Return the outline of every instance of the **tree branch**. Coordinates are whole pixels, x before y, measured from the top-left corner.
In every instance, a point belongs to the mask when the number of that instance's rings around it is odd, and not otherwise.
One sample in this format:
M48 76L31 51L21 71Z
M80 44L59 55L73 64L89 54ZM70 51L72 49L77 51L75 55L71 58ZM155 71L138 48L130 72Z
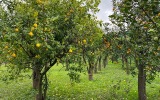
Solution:
M52 68L53 65L56 64L57 60L56 58L52 63L50 63L49 67L46 67L44 71L43 71L41 75L42 75L42 76L46 74L49 69Z
M30 55L27 51L28 50L24 50L26 49L20 44L20 48L21 46L24 51L25 52L27 52L26 53L30 58Z

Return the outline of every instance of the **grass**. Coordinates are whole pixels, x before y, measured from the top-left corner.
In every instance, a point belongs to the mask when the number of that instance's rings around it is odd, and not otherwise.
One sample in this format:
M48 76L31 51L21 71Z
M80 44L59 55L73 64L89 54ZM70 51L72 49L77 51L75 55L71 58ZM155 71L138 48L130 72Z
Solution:
M94 74L94 80L92 81L88 81L88 77L87 74L82 73L80 78L82 82L78 83L71 84L69 77L67 74L68 72L64 71L64 68L62 68L62 65L54 66L53 67L48 73L49 81L49 88L47 94L47 100L137 100L137 94L138 96L137 89L137 76L133 77L131 75L127 75L123 69L122 71L120 64L112 64L110 63L107 68L104 69L96 74ZM6 82L0 81L0 100L34 100L34 96L36 92L32 90L32 84L31 79L25 77L22 81L21 79L15 81L11 81L10 80L8 84L4 83ZM160 88L159 81L160 83L160 78L157 76L155 80L150 84L147 84L147 96L148 100L160 100ZM0 73L1 78L2 76L4 71ZM3 66L0 70L4 70Z

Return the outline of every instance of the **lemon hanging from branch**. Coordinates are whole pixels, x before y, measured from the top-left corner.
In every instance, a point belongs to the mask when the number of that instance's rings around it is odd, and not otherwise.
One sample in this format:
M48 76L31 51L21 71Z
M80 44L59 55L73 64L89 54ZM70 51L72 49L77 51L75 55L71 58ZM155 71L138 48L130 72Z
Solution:
M34 35L33 32L29 32L28 35L32 37Z
M74 52L73 51L70 47L69 52L70 53Z
M35 23L33 26L36 28L39 26Z
M19 32L19 29L17 28L15 28L15 32Z
M13 52L11 56L15 58L16 56L15 52L14 54Z
M83 44L87 44L85 43L87 42L85 38L83 41Z
M41 46L40 42L39 44L38 42L36 45L37 48L40 48Z

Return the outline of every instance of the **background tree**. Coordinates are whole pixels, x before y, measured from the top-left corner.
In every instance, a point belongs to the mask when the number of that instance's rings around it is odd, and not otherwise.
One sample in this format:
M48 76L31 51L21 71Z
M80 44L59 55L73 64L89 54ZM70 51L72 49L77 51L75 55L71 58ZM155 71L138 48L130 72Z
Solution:
M119 1L113 0L113 6L114 14L110 16L111 18L112 23L118 26L123 33L118 33L122 36L130 38L129 39L128 44L127 42L126 48L130 48L126 51L135 59L135 66L137 67L138 71L138 90L139 100L146 100L146 78L147 80L147 81L153 79L154 75L155 75L157 70L153 70L155 69L160 65L159 62L160 58L159 43L160 45L159 23L158 19L159 19L159 0L152 1L150 0L141 1L133 0L121 0Z

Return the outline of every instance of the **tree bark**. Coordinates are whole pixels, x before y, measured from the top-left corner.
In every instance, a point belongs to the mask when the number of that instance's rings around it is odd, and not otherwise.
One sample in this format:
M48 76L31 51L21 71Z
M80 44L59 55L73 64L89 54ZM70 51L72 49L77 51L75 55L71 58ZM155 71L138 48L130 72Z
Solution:
M36 96L36 100L45 100L44 95L43 97L42 87L42 83L43 85L42 81L43 77L44 76L40 75L39 83L38 94Z
M48 82L46 74L52 66L56 64L57 60L56 58L55 60L51 61L49 65L48 66L48 62L47 65L46 63L45 70L44 69L42 73L41 70L39 66L39 63L35 64L38 66L33 67L32 73L33 75L32 79L33 83L33 88L38 91L38 95L37 93L35 100L45 100L46 99L46 95L48 86ZM43 80L44 77L44 83L42 82Z
M64 70L68 71L69 69L69 61L67 57L66 60L66 69Z
M89 62L88 75L89 82L90 81L94 80L93 79L93 68L94 68L92 63Z
M97 70L97 65L95 65L94 68L94 73L95 73L99 72Z
M44 94L43 92L44 96L43 95L44 99L45 100L46 99L48 87L48 78L46 74L45 73L44 78L45 83L43 87L44 89Z
M144 69L144 65L140 64L138 67L138 72L139 70L138 75L138 92L139 100L146 100L146 73Z
M124 69L124 55L122 55L122 61L121 59L122 63L122 69Z
M98 71L97 67L98 63L98 59L97 59L94 66L94 73L97 73Z
M98 61L99 66L98 64L98 70L101 71L101 66L102 68L101 63L102 58L103 57L99 56Z
M92 81L93 79L93 74L89 73L88 76L89 74L89 81Z
M32 78L33 82L33 88L37 90L39 89L40 76L40 72L39 68L35 67L34 69L33 67L33 73L32 71L33 75L32 77L34 78Z
M103 65L105 69L108 64L108 56L106 54L103 60Z
M40 70L38 67L34 67L36 68L33 68L33 88L38 91L38 94L37 94L35 99L38 100L45 100L43 96L42 87L42 80L43 76L41 75Z
M124 59L126 67L126 73L129 74L130 74L129 65L129 63L127 57L124 57Z

